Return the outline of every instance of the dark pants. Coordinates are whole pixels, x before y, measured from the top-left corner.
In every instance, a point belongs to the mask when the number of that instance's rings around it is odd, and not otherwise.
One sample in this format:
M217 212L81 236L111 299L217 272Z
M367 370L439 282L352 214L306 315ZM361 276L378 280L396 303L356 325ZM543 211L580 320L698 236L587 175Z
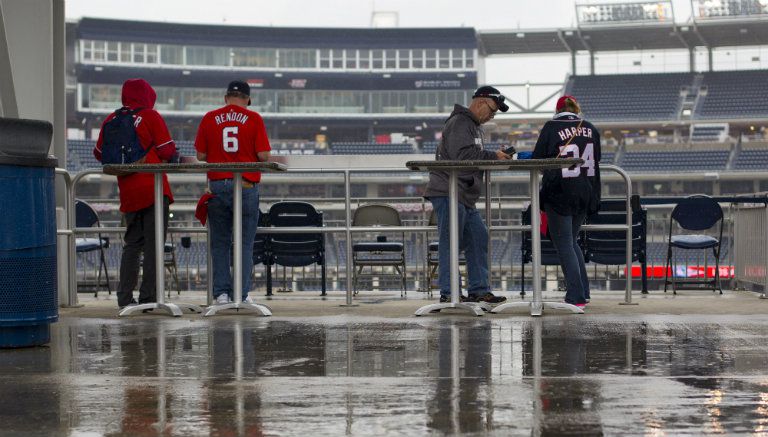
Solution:
M481 297L491 292L490 288L488 265L488 231L479 212L474 208L470 208L460 203L458 203L458 221L459 249L465 253L468 281L467 291L469 296ZM449 201L448 197L439 196L430 198L437 215L439 237L438 256L438 279L441 296L451 297L450 280L450 232Z
M572 304L583 303L590 298L589 283L582 251L577 242L578 235L585 218L585 213L574 216L562 216L549 207L545 205L550 236L557 250L566 285L566 292L565 301Z
M156 301L155 236L155 209L154 205L138 211L125 214L125 220L127 228L124 238L124 246L121 260L120 277L117 294L118 300L118 305L122 307L131 303L133 299L133 291L137 285L142 251L144 255L142 283L139 292L139 303L150 303ZM163 209L164 225L163 229L164 243L168 225L169 198L164 196Z

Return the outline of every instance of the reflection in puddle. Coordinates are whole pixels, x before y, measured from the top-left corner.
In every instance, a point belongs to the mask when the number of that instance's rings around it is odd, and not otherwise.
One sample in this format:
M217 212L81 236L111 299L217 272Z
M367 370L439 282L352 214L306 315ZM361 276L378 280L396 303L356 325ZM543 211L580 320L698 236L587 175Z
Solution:
M424 322L386 321L380 323L294 322L275 320L226 319L213 321L145 320L104 321L68 319L53 326L51 347L0 351L0 421L7 432L22 435L53 435L87 433L98 435L408 435L428 433L526 435L639 435L763 433L768 425L767 324L668 323L639 321L617 322L569 318L452 320L448 318Z

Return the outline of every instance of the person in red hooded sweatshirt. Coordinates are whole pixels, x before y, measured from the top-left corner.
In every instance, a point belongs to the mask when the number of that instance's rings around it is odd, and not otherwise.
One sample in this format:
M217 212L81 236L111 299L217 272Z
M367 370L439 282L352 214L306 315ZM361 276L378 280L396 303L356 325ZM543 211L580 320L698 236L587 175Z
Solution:
M120 269L120 277L117 294L119 308L138 303L133 297L133 291L137 285L141 254L144 254L143 280L139 292L139 304L156 302L156 296L154 194L154 176L150 173L132 173L118 177L120 204L120 210L124 215L126 230ZM133 116L136 133L142 146L148 151L143 163L148 164L158 164L162 162L177 161L179 156L176 146L161 115L154 108L157 95L148 82L142 79L129 79L124 82L122 89L122 105L135 112ZM174 200L166 177L163 173L163 200L164 236L167 231L169 206ZM102 126L93 154L101 163L104 125L114 117L114 113L106 117Z

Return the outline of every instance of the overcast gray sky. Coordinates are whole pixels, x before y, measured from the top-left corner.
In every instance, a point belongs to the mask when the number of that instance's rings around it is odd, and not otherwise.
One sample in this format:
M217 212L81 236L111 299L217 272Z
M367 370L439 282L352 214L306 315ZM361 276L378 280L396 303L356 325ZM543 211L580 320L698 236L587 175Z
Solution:
M472 26L479 29L540 28L567 27L575 24L574 0L486 0L479 2L460 0L267 0L129 0L66 0L67 17L78 18L83 16L162 21L204 23L222 23L259 26L362 27L369 26L372 11L395 11L399 13L399 23L401 27ZM686 21L690 15L690 0L673 0L677 21Z

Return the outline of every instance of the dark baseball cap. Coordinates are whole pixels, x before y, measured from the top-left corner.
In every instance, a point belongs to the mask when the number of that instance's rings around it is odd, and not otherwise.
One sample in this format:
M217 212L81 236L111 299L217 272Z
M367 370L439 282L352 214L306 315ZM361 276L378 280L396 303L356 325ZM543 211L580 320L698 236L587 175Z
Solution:
M238 92L247 96L250 96L250 86L244 81L235 80L230 82L227 89L227 93L234 92Z
M250 87L247 82L236 80L230 82L227 88L227 94L234 93L239 93L246 96L250 96ZM249 105L252 103L249 97L248 104Z
M509 106L505 103L505 95L501 94L499 90L493 87L489 86L480 86L475 92L471 98L489 98L493 100L497 105L498 109L503 112L508 112Z

